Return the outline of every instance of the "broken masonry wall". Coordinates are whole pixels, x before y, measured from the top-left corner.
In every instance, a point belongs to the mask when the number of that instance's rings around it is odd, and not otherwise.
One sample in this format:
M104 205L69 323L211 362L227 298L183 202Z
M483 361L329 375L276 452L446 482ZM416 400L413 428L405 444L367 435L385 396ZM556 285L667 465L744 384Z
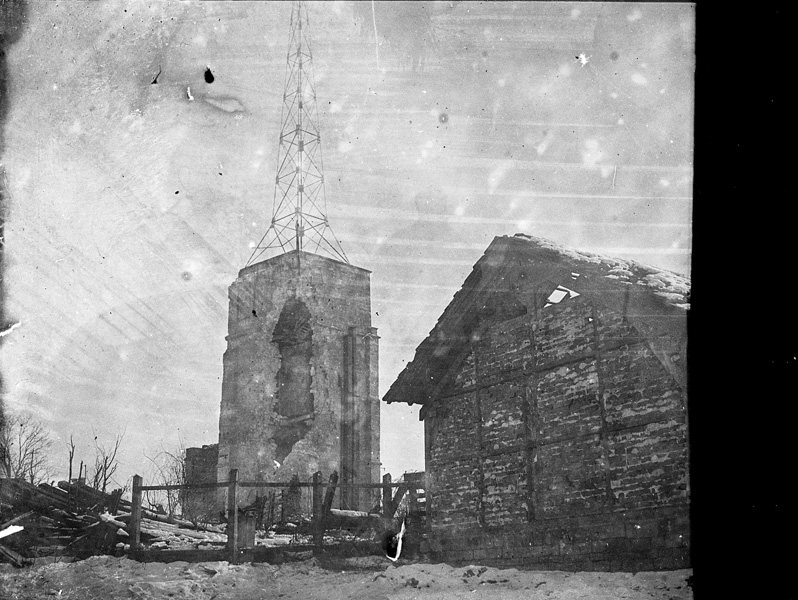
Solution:
M238 468L240 481L290 481L295 474L302 481L309 481L315 471L321 471L325 480L333 470L349 472L355 482L379 481L379 437L376 332L371 326L370 273L363 269L312 254L301 253L298 276L296 252L290 252L243 269L229 289L230 306L221 403L218 472L219 481L227 481L230 468ZM240 489L240 505L245 506L266 490ZM342 429L349 435L349 463L342 464ZM342 422L347 409L358 421ZM361 493L349 503L361 504ZM309 491L303 490L309 508Z
M490 326L470 348L444 391L426 410L429 533L431 548L447 561L547 569L607 570L644 570L689 567L689 507L686 409L683 391L652 350L647 340L617 312L581 296Z
M200 447L185 448L185 460L184 471L186 484L217 483L218 444L211 444ZM179 497L183 518L203 522L211 521L218 517L218 509L216 505L216 490L181 490Z

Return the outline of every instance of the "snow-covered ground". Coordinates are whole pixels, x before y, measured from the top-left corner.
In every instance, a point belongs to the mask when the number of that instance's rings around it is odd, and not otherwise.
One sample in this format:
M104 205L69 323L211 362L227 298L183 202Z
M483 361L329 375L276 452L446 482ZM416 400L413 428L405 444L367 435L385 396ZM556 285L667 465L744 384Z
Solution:
M310 599L339 600L353 598L364 600L400 599L493 599L512 600L525 598L584 600L648 599L677 600L694 598L686 579L692 574L691 570L631 573L572 573L555 571L533 572L473 566L456 568L443 564L408 564L397 566L379 557L356 558L339 561L334 568L329 565L325 568L315 559L278 565L262 563L234 565L224 562L186 563L140 563L124 558L101 556L74 563L60 562L24 569L0 565L0 596L3 600L68 598L76 600L107 599L165 600L170 599L213 600Z

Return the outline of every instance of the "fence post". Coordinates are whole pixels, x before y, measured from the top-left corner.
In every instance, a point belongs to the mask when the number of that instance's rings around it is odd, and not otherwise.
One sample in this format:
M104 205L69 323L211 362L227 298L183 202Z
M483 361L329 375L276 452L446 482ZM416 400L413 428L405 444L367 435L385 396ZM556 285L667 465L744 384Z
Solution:
M390 485L392 481L390 473L386 473L382 479L383 484L382 493L383 516L387 518L392 518L394 511L392 505L392 490Z
M289 484L289 486L285 492L283 504L284 508L284 521L292 522L296 522L301 519L302 491L298 475L294 474Z
M317 550L321 549L323 542L323 538L326 527L326 519L331 509L335 494L335 490L338 482L338 474L336 470L330 476L328 485L320 511L318 520L315 524L314 531L314 544Z
M142 491L141 488L143 484L143 478L137 474L133 476L132 490L130 532L131 538L130 548L131 552L135 552L139 550L140 544L141 512Z
M312 477L312 518L315 523L321 516L322 505L323 501L322 492L322 485L321 480L322 476L321 472L315 472Z
M230 553L230 563L235 565L238 561L238 547L239 543L238 536L238 469L231 469L229 473L228 490L228 523L227 527L228 545L228 549Z
M315 551L320 552L323 540L323 510L322 481L321 483L322 476L321 472L315 472L312 481L313 486L312 491L313 515L313 525L314 543Z
M334 471L330 476L322 509L322 518L325 519L331 510L339 477L337 471Z

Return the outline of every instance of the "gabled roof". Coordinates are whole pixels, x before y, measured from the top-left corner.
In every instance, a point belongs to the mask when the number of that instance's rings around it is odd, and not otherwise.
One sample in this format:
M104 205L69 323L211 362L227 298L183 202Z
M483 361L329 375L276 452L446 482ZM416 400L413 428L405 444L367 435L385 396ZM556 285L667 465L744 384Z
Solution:
M461 358L463 350L488 326L545 306L556 288L572 291L625 315L629 321L648 342L654 352L682 388L686 387L685 353L686 347L686 317L689 307L690 280L684 276L631 261L566 249L550 241L521 234L494 238L427 338L417 347L415 357L400 374L383 398L384 402L405 402L409 404L424 404L432 399L453 363Z

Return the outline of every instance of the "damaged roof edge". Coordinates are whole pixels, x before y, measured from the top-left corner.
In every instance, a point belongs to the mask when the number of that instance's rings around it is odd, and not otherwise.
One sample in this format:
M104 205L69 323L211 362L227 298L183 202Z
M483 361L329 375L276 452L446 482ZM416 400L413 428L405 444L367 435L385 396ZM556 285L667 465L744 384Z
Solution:
M593 295L604 294L608 291L635 290L635 296L651 298L646 303L649 308L656 307L657 312L684 318L689 307L690 279L682 275L626 259L613 258L591 253L568 249L548 240L523 234L513 236L498 236L494 238L441 315L428 335L417 347L413 360L408 363L383 397L385 403L401 402L409 404L424 404L434 384L430 386L429 362L450 360L451 351L441 352L439 339L452 339L452 332L461 330L464 317L480 307L468 306L478 300L474 294L485 289L487 283L497 278L504 267L512 267L511 262L517 259L522 268L528 264L531 270L539 272L549 269L566 274L574 280L567 284L581 294Z

